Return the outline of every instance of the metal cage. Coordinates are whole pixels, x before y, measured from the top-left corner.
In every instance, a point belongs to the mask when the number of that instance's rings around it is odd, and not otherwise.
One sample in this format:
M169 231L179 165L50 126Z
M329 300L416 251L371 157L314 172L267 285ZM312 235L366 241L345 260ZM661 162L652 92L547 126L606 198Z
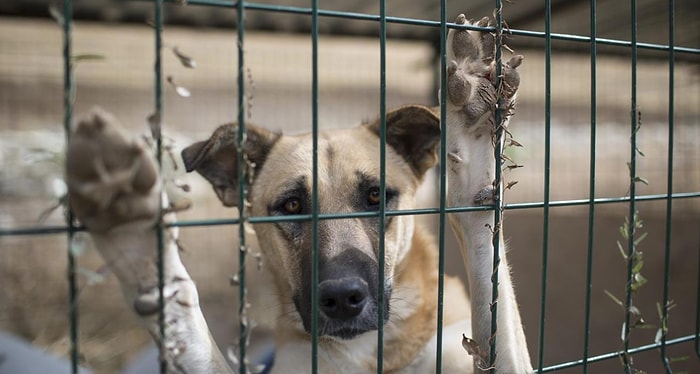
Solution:
M700 55L700 49L675 46L674 42L675 24L674 15L675 1L669 0L668 43L664 45L637 42L637 3L631 0L631 40L599 39L596 33L596 1L590 1L590 36L551 33L551 3L545 0L545 32L506 28L500 12L496 12L496 26L485 30L498 33L507 32L520 37L543 40L545 59L545 129L544 188L542 201L503 204L503 210L524 209L539 209L544 213L543 232L540 327L537 353L532 358L540 373L578 367L585 373L591 363L622 357L624 371L630 373L633 369L628 357L638 352L657 350L667 372L672 372L667 347L680 344L695 344L695 352L700 358L700 297L697 301L698 310L695 324L682 323L683 336L670 339L665 328L655 343L639 346L630 346L632 292L636 239L633 224L628 225L624 247L627 252L627 286L623 302L626 311L622 334L623 350L599 355L591 355L589 348L592 276L595 231L594 226L596 207L603 204L627 204L629 222L635 223L638 202L661 201L666 203L665 250L662 320L668 320L670 281L670 251L673 234L672 218L674 201L700 199L700 187L693 192L674 193L673 165L674 133L674 64L677 54ZM589 198L576 200L553 200L550 196L551 128L552 40L566 41L588 46L590 57L590 123ZM586 335L580 359L548 366L544 365L545 327L548 317L545 312L548 276L550 209L568 206L588 207L587 245L585 319L582 324ZM189 7L204 6L234 8L237 14L237 41L230 41L238 45L238 103L239 142L243 142L246 119L246 88L244 47L246 39L246 12L253 11L291 13L310 17L312 51L311 82L314 147L318 146L318 42L320 17L343 18L376 22L379 29L380 63L380 115L382 119L382 138L384 137L386 109L386 56L387 24L400 24L433 28L435 33L440 35L442 78L445 74L445 42L448 28L482 29L478 27L457 25L447 21L445 0L440 1L441 20L434 21L386 16L386 0L380 1L380 14L370 14L325 10L319 6L318 0L312 0L309 7L280 6L253 2L217 0L187 0ZM625 197L601 198L596 196L596 146L597 48L602 45L624 49L630 54L629 69L632 84L630 90L632 100L629 114L629 192ZM658 50L667 54L668 72L668 167L666 193L650 195L639 194L636 188L641 179L637 173L639 116L637 105L637 50ZM239 208L239 218L202 221L181 221L174 225L181 227L220 225L237 226L241 248L245 246L245 225L283 220L310 220L313 224L314 246L318 239L318 220L357 217L384 217L394 215L436 215L439 221L440 275L438 333L441 337L443 284L446 216L451 213L487 209L496 211L494 226L499 226L501 219L500 202L488 207L445 207L445 188L440 189L439 208L404 211L392 211L383 206L375 213L341 214L319 214L318 209L318 189L314 180L312 198L314 211L308 215L285 217L247 217L245 209ZM71 0L64 0L64 119L65 135L69 136L73 121L74 76L71 65L73 4ZM161 60L164 0L154 1L154 111L160 114L163 110L163 76ZM74 373L78 372L80 352L78 341L79 316L77 298L75 259L69 250L68 273L69 277L71 362ZM75 226L70 213L65 226L53 227L0 228L0 236L65 234L71 247L73 234L84 229ZM239 349L240 374L248 372L245 362L247 325L241 321ZM245 266L238 269L240 316L246 303ZM378 372L382 372L383 323L379 323L378 343L380 348L377 360ZM381 143L381 193L385 193L385 141ZM241 181L238 207L243 207L246 194L245 177ZM314 250L312 284L317 284L318 254ZM440 362L442 341L438 339L436 372L441 372ZM440 165L446 165L444 133L440 153ZM312 357L313 373L317 372L317 352L315 343ZM316 320L312 325L313 342L318 343L318 328ZM160 261L161 308L163 304L163 269ZM439 186L446 186L446 171L441 169ZM240 264L245 263L246 251L238 251ZM494 302L492 331L496 330L495 315L498 310ZM380 255L379 278L383 277L384 262ZM162 309L160 314L161 334L165 333ZM494 9L502 9L501 0L494 0ZM444 105L446 90L442 89L440 100ZM314 179L316 175L317 156L314 152ZM319 315L316 304L313 310L314 321ZM380 219L380 233L384 232L384 220ZM163 361L160 368L162 373L168 370ZM243 162L243 154L238 154L239 167ZM161 222L160 250L162 256L162 226ZM446 82L444 78L438 83L444 89ZM318 291L314 289L312 296L317 299ZM495 270L499 260L496 255L494 262ZM158 143L158 161L162 157ZM384 317L383 310L378 317L381 322ZM491 340L492 348L500 342ZM382 234L379 248L384 246Z

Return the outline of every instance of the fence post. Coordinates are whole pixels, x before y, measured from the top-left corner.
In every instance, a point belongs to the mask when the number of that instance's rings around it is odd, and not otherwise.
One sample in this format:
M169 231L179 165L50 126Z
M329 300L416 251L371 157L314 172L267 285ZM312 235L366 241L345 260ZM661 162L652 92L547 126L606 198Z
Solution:
M318 138L319 124L318 101L319 97L318 64L319 53L318 52L318 44L319 28L318 24L319 12L318 8L319 4L319 0L311 0L312 4L311 15L312 62L312 147L313 151L312 160L312 239L312 255L311 278L312 290L311 294L312 310L311 326L312 344L312 374L318 374L318 350L319 332L318 328L319 310L319 300L320 300L318 287L319 279L319 212L318 179Z
M544 347L546 316L546 300L547 290L549 235L550 194L551 150L551 42L552 38L551 29L551 0L546 0L545 3L545 106L545 137L544 172L543 221L542 275L541 280L540 321L540 326L538 344L538 370L541 374L541 369L544 365Z
M76 258L73 251L73 241L76 230L74 223L74 216L69 206L66 211L68 266L67 270L69 298L70 347L71 369L73 374L78 372L80 352L79 351L79 319L78 315L79 309L79 305L76 272ZM73 120L74 98L75 90L73 65L72 56L72 21L73 13L72 0L64 0L63 19L63 39L64 85L63 89L64 109L64 119L63 123L66 143L67 145L71 134Z
M593 267L594 237L595 231L594 223L595 209L595 184L596 170L597 114L597 49L596 40L597 34L596 21L597 15L596 4L596 0L591 0L590 5L590 85L590 144L589 167L589 193L588 216L588 233L586 274L584 332L584 348L582 360L582 370L584 374L588 373L588 363L590 343L590 325Z

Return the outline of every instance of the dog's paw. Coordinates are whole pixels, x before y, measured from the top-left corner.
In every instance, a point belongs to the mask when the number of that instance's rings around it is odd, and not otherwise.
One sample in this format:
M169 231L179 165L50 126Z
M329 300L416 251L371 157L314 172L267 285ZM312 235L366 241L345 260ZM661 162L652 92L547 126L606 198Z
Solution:
M500 81L498 77L497 68L494 58L495 54L495 36L488 32L476 31L461 29L451 29L448 35L447 46L448 65L447 70L447 95L449 107L463 117L462 121L468 126L488 122L493 126L493 121L483 121L493 116L500 96L503 108L510 108L520 83L520 79L517 67L521 64L523 56L517 55L501 65ZM460 14L454 23L462 25L470 24L481 27L491 26L489 18L485 17L475 23L470 23L464 14Z
M104 231L119 225L138 220L155 221L159 215L158 180L158 173L155 163L147 147L124 134L118 121L110 114L100 109L96 109L78 124L77 128L71 135L68 145L66 163L66 179L69 191L70 205L77 218L91 231L97 232Z

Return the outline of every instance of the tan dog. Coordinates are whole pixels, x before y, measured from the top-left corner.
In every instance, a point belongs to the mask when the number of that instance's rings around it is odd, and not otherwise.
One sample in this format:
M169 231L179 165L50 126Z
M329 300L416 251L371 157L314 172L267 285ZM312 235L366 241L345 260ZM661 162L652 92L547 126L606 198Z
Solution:
M322 219L318 224L319 272L319 372L324 373L376 373L378 310L384 307L384 372L425 373L435 370L437 315L437 250L433 239L407 215L393 215L385 220L385 277L379 281L379 218ZM112 127L114 120L99 112L80 125L68 149L67 174L74 212L92 233L98 248L119 278L127 298L158 342L156 273L154 263L156 236L151 227L158 217L157 203L161 189L153 164L142 146L127 139ZM440 130L439 119L429 107L407 106L386 114L386 196L381 196L379 186L380 120L345 130L318 133L318 212L326 213L377 212L381 203L391 210L413 209L416 192L426 171L436 164ZM286 136L248 125L244 152L252 166L247 174L236 171L237 125L220 126L209 140L193 144L181 153L188 171L196 170L210 182L223 204L231 207L238 203L238 175L251 180L248 199L251 216L285 216L311 213L312 163L312 135ZM447 132L449 157L449 205L464 206L488 203L492 195L494 108L497 99L492 55L493 37L463 30L449 32ZM274 279L281 309L276 329L275 373L309 373L311 365L311 222L295 220L255 225L261 251ZM460 243L469 275L471 304L458 280L446 277L442 367L445 373L471 372L485 363L481 355L475 360L462 348L462 334L472 338L488 355L491 320L492 231L492 211L453 214L450 221ZM195 287L179 259L175 242L176 230L169 229L165 237L165 310L167 331L163 354L173 372L229 372L230 368L216 348L200 311ZM499 289L496 370L503 373L532 372L505 256L502 238ZM510 108L519 82L516 69L522 58L517 56L504 66L503 107ZM384 303L380 305L379 282L384 282ZM456 21L466 23L463 14Z
M411 215L387 217L385 236L385 304L378 305L379 223L377 218L323 220L319 222L319 294L321 349L320 366L323 372L376 372L378 308L385 308L386 337L384 370L392 371L416 364L424 373L431 368L414 362L416 357L432 358L427 344L435 336L437 303L437 249L422 228L417 228ZM273 276L282 308L276 330L279 362L290 372L305 372L311 352L309 335L311 322L311 221L254 225L260 247ZM377 211L381 202L379 172L379 121L351 129L319 133L318 193L320 214ZM312 163L312 135L281 136L253 126L247 126L247 152L250 161L256 165L250 195L252 216L280 216L311 213ZM425 172L436 163L435 148L439 141L439 119L426 107L408 106L387 114L386 209L403 210L415 207L415 194ZM235 177L237 125L224 125L215 131L210 140L194 144L182 152L188 171L196 170L209 180L225 206L238 203L238 182ZM449 326L463 319L468 306L464 290L457 280L447 278L446 283L450 306L445 316L445 324ZM460 343L460 334L469 326L466 320L454 332L453 340ZM463 349L457 343L455 355L465 356ZM461 360L463 368L471 366L468 360Z

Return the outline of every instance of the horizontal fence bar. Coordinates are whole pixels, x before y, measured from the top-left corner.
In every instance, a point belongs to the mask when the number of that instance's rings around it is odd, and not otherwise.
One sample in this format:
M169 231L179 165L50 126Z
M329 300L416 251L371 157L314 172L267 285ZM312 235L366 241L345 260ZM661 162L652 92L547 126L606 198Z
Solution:
M305 15L311 15L311 8L255 3L245 2L245 9ZM380 16L376 14L370 14L318 9L318 16L380 22ZM402 17L394 17L386 16L386 23L432 27L439 28L441 22L435 21ZM551 40L555 40L585 43L591 43L592 37L559 33L550 33ZM197 5L233 8L237 6L237 2L213 0L189 0L187 5ZM546 39L546 32L515 29L508 29L506 33L512 35ZM605 38L594 38L596 44L623 47L631 47L631 41ZM662 51L669 51L670 46L661 44L637 42L635 46L639 49ZM495 32L495 27L483 27L468 25L460 25L453 23L447 23L447 28L462 29ZM677 53L696 54L700 55L700 48L673 46L673 51ZM167 2L174 2L174 0L168 0Z
M582 360L575 360L568 362L544 367L538 370L543 373L556 371L575 367L583 365L584 361ZM617 351L590 357L587 361L588 363L592 363L615 358L626 352L623 351ZM627 349L627 354L634 354L656 349L661 347L662 343L653 343L649 344ZM700 337L700 335L693 334L665 341L666 347L692 341Z
M0 229L0 237L7 236L38 235L43 234L60 234L68 232L68 226L47 226L45 227L30 227L10 229ZM630 201L630 197L607 197L609 198L564 200L549 202L549 207L563 207L588 205L592 203L600 205L604 204L625 203ZM239 224L240 220L236 217L226 219L217 219L182 221L166 224L165 227L194 227ZM308 221L312 219L312 215L273 216L256 216L247 218L246 221L253 224L298 221ZM375 218L379 216L378 212L352 212L350 213L335 213L319 214L318 218L322 220L328 219ZM440 208L423 208L421 209L399 210L386 210L386 216L392 216L440 214ZM445 209L446 213L455 213L494 210L494 205L484 205L486 206L450 207ZM543 208L545 202L507 203L504 208L508 210L530 209ZM668 194L638 195L634 200L640 202L657 201L670 199ZM691 192L670 194L670 198L674 200L693 198L700 198L700 191L698 192ZM85 227L75 227L75 231L86 231Z

